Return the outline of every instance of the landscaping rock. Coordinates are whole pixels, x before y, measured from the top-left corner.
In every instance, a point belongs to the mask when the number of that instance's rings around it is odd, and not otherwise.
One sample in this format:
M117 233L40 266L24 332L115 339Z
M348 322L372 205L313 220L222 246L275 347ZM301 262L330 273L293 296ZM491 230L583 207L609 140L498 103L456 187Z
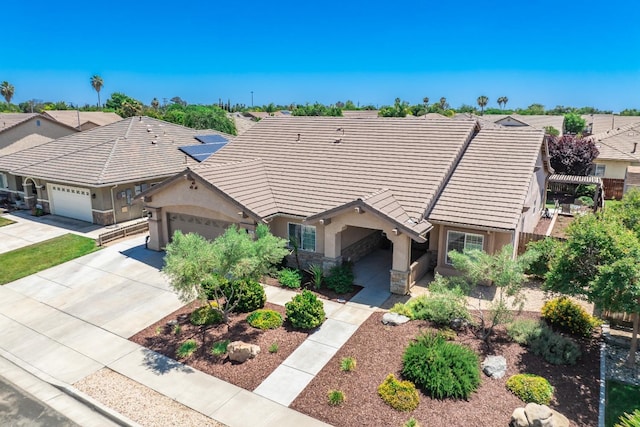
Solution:
M174 319L167 321L167 325L172 327L173 326L177 325L178 324L178 320Z
M382 319L382 323L386 325L388 324L394 326L400 325L405 323L409 321L411 319L406 316L397 313L393 313L389 312L383 315Z
M458 331L460 331L464 329L468 326L468 321L465 319L460 318L456 318L456 319L451 320L450 325L451 329Z
M506 359L502 356L487 356L482 363L481 367L484 373L488 376L492 378L497 379L501 378L505 375L507 367Z
M228 344L227 349L228 356L230 360L236 362L243 363L247 360L253 358L260 353L260 347L257 345L247 343L240 341L235 341Z
M545 405L541 405L533 403L529 403L523 408L516 408L513 412L509 426L512 427L569 427L569 420L563 415Z

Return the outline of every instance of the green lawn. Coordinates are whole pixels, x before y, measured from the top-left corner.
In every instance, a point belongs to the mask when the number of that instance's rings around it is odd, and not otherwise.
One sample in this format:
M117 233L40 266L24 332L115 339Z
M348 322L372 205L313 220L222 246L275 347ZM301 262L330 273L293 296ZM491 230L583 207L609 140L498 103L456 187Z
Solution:
M630 413L635 409L640 409L640 386L635 386L611 380L606 381L606 396L605 419L605 427L613 427L619 419L625 412Z
M5 218L1 216L0 217L0 227L15 223L15 221Z
M96 245L95 240L88 238L72 234L67 234L52 239L5 253L0 255L0 285L8 283L18 279L35 273L95 251L99 249Z

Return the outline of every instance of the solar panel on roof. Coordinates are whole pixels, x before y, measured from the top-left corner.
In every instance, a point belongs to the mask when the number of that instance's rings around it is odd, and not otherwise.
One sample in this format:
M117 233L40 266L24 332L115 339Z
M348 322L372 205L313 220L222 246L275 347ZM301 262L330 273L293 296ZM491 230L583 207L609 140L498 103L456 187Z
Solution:
M220 135L216 134L212 134L210 135L199 135L195 136L196 139L205 144L211 143L215 143L228 142L228 139Z
M206 160L210 156L226 145L227 141L223 142L211 143L207 143L196 145L184 146L178 147L181 151L193 158L199 162Z

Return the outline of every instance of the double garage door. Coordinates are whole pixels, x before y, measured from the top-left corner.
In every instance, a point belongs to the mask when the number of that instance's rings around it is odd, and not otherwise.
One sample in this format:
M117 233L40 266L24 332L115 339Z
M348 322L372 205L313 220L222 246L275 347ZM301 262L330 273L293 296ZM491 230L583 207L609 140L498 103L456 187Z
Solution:
M178 230L185 234L190 233L194 233L199 234L207 239L212 240L224 233L224 232L232 223L213 219L185 214L167 212L168 222L169 240L173 236L174 232Z
M48 184L48 192L53 214L76 219L89 222L93 222L91 199L91 194L88 188L73 187L57 184Z

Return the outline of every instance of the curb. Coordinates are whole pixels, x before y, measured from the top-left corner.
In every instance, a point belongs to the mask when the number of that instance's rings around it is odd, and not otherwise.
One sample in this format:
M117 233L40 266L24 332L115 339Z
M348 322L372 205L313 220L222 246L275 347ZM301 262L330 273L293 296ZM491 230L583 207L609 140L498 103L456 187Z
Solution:
M44 382L59 390L83 405L98 413L113 422L123 427L142 427L142 426L103 404L93 398L70 385L62 382L41 371L37 368L32 366L0 348L0 356L19 369L26 372L39 380ZM30 392L27 388L25 391ZM21 385L15 384L19 387Z

